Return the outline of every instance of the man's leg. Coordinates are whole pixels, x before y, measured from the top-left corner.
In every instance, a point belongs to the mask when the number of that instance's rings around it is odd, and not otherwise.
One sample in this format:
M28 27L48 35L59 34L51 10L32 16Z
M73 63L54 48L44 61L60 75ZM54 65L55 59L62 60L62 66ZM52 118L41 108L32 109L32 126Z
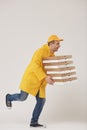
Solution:
M12 101L23 101L27 99L28 95L29 94L23 91L20 91L20 93L14 94L7 94L6 97L6 106L11 108L12 106Z
M43 127L43 125L38 124L38 120L41 113L46 100L45 98L40 98L39 96L39 92L36 97L36 101L37 101L33 112L30 126L37 127Z

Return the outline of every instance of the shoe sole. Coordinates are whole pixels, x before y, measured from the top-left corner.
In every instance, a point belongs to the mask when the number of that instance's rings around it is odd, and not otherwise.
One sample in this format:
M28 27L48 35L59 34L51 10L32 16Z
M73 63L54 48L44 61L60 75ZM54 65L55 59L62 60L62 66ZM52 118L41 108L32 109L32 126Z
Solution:
M34 127L36 126L30 126L30 128L47 128L47 126L45 125L41 126Z
M8 106L7 101L7 97L9 94L8 95L7 93L5 102L8 109L11 109L13 107L11 106L12 107Z

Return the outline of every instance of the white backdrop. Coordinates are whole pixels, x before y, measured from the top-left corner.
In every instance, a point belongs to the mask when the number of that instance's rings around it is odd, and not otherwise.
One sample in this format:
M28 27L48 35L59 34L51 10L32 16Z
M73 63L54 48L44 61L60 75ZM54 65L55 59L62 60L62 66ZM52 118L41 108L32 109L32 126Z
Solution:
M13 109L10 111L6 109L5 102L5 93L14 93L19 92L19 85L23 74L27 66L30 61L33 54L36 49L46 43L47 39L51 34L55 34L65 39L61 44L61 48L55 55L72 54L74 63L77 69L78 80L75 82L63 85L57 85L55 86L47 85L47 101L44 108L43 112L40 118L43 121L54 121L52 122L59 121L87 121L87 84L86 79L87 75L86 70L87 72L86 64L87 66L86 52L87 44L86 46L87 40L87 1L85 0L42 0L44 1L38 0L0 0L0 119L1 123L8 121L22 122L30 120L31 116L35 103L34 96L29 96L27 100L21 103L19 102L13 102Z

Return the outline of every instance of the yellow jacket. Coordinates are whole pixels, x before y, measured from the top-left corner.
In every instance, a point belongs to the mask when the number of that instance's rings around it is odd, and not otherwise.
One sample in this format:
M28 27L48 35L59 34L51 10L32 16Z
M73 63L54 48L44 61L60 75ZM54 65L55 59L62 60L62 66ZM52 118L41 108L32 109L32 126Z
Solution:
M42 62L43 58L47 57L54 56L54 54L50 52L50 49L48 45L46 44L45 43L42 47L37 50L36 51L33 56L30 63L27 68L24 74L20 85L20 89L26 92L35 96L36 96L36 95L39 90L39 97L44 98L45 98L45 90L46 84L47 84L45 80L46 74L45 70L44 70Z

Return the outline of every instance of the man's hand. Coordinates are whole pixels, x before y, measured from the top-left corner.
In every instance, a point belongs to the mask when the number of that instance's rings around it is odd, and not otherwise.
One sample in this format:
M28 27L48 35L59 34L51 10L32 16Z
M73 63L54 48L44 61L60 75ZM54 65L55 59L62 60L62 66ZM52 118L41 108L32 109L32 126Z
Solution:
M45 79L47 83L53 85L54 83L54 81L51 76L47 76Z

